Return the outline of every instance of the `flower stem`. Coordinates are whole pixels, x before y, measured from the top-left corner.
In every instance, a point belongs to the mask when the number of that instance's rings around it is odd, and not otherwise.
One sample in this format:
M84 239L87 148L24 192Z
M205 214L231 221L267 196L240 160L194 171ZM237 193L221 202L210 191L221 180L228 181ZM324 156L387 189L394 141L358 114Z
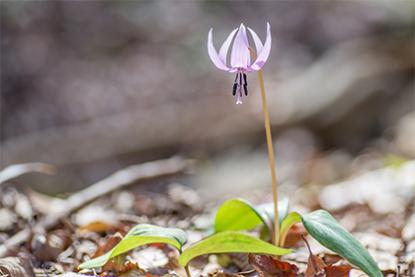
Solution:
M262 102L262 106L263 110L265 127L267 144L268 152L269 163L272 181L272 190L274 206L274 224L272 240L277 247L279 243L279 219L278 202L278 198L277 181L275 160L271 130L269 114L268 106L266 98L265 89L262 70L258 70L258 77L260 86Z
M187 264L184 268L185 268L186 273L187 277L192 277L190 272L189 267Z

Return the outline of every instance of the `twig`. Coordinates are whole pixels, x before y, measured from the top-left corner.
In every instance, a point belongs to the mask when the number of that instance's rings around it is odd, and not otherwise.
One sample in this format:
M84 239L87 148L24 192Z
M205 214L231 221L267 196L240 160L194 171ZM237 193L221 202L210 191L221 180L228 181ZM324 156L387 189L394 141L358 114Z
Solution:
M318 267L315 260L314 260L312 251L311 250L310 246L307 240L306 240L304 235L301 235L302 240L304 241L309 252L310 256L310 260L313 267L314 273L318 273Z
M0 185L5 182L15 178L21 175L28 173L39 172L37 173L50 174L48 175L54 174L54 167L50 165L42 163L26 163L22 164L16 164L8 166L7 167L0 171Z
M168 159L151 162L138 165L134 165L118 171L106 178L74 194L65 200L57 211L44 217L34 226L33 230L49 230L58 224L62 218L65 218L99 198L109 194L115 191L126 187L137 182L167 176L174 175L182 172L191 165L191 161L176 157ZM0 246L0 257L5 256L9 249L19 245L29 238L32 232L31 228L27 227L12 237Z

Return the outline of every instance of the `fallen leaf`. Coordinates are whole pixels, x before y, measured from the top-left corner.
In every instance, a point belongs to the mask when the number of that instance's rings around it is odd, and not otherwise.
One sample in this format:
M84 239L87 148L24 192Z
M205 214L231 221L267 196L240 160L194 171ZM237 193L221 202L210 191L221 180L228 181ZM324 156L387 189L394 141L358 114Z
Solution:
M305 277L348 277L349 273L352 268L349 264L343 264L341 260L338 262L339 264L326 265L323 259L317 256L310 254L308 261L307 268L305 273Z
M281 261L271 256L263 255L259 255L249 254L249 262L255 269L258 273L260 277L276 277L274 276L283 277L294 277L298 276L298 267L293 264L286 262Z
M137 263L134 261L127 259L127 254L122 254L111 259L102 267L102 271L105 272L120 274L126 273L130 271L138 268ZM109 251L114 247L122 240L122 236L120 233L116 233L108 238L105 243L101 244L97 249L92 258L94 258L102 255Z
M327 255L326 259L332 263L327 265L325 261L321 257L314 255L311 250L310 246L303 236L303 239L307 247L309 255L306 272L305 273L305 277L348 277L349 273L352 268L350 265L342 263L342 259L336 255Z
M306 230L303 226L302 224L294 224L289 230L286 237L284 244L284 248L291 248L297 245L297 243L301 240L302 236L308 235Z
M323 260L319 257L312 254L310 254L308 261L307 268L305 273L305 277L324 277L325 275L325 269L326 265Z
M138 269L137 263L126 258L126 254L122 254L120 255L115 257L109 260L102 268L103 271L114 273L118 275L123 274L135 269Z
M348 277L349 275L349 273L352 268L350 265L346 264L342 264L340 265L330 265L325 267L325 271L326 277Z
M59 255L71 245L72 241L71 235L69 231L65 229L57 229L47 234L42 231L34 233L30 241L30 247L33 254L38 260L43 261L56 261Z
M325 253L323 257L322 258L324 262L327 266L332 265L342 260L343 258L340 256L336 254L331 254Z
M122 235L119 233L115 233L115 234L109 237L105 242L105 243L99 245L97 249L92 258L94 258L100 256L104 254L110 250L117 244L122 240Z

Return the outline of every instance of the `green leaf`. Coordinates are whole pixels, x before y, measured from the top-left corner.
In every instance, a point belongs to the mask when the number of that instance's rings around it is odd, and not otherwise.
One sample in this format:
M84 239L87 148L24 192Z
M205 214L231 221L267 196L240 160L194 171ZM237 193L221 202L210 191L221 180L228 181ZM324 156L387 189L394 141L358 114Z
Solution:
M274 216L273 203L268 203L255 207L247 201L242 199L231 199L224 202L219 208L215 217L215 232L220 232L228 230L238 231L239 230L250 230L262 223L269 229L272 225ZM285 217L288 212L288 199L284 199L279 202L279 214L280 222Z
M78 266L81 269L102 267L109 259L124 253L130 250L143 245L154 243L165 243L170 245L181 251L182 246L187 242L187 236L185 232L179 229L171 228L164 228L147 224L141 224L132 228L127 234L115 247L105 254L91 260L85 262Z
M284 219L281 224L280 231L280 241L279 245L283 246L284 245L286 236L290 228L295 224L302 221L301 216L299 213L295 212L291 212L291 213L287 215Z
M234 231L224 231L210 236L203 240L198 242L185 250L181 255L179 261L180 265L185 266L189 263L189 261L198 256L206 254L219 253L249 253L273 255L283 255L293 252L289 249L280 248L249 235Z
M258 210L252 205L248 202L242 199L231 199L224 202L219 208L216 214L215 219L214 228L215 226L215 232L220 232L228 230L247 230L252 229L262 223L267 224L266 219L266 215L262 212Z
M364 247L326 211L322 210L318 210L309 214L302 216L302 222L309 234L325 247L333 251L346 259L351 263L355 265L371 277L383 277L383 275L376 263Z

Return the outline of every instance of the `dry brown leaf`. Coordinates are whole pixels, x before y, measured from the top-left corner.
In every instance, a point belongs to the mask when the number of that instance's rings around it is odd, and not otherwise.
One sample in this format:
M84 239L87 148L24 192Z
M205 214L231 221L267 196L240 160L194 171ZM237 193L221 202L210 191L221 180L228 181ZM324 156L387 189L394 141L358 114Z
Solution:
M47 234L40 232L35 232L30 242L30 247L33 254L38 260L43 261L56 261L59 254L69 247L72 242L71 234L68 230L62 229L57 229Z
M348 277L349 273L352 268L350 265L346 264L336 264L326 265L322 258L319 257L314 255L310 254L306 271L305 273L305 277Z
M87 231L92 232L101 233L105 232L114 228L113 225L108 224L107 222L99 221L94 221L80 227L80 230L83 231Z
M289 229L284 243L284 247L287 248L291 248L296 246L298 242L302 239L302 236L306 236L307 234L307 232L305 228L304 228L302 224L295 224Z
M323 259L313 254L311 250L310 246L304 236L303 239L309 252L309 257L307 267L305 274L305 277L345 277L349 276L349 273L352 268L349 264L341 264L340 256L334 255L327 255L328 260L332 261L337 260L338 264L333 264L327 265Z
M111 273L122 274L138 268L137 263L133 261L127 259L127 254L122 254L111 259L102 267L102 271ZM105 243L100 245L93 256L93 258L100 256L106 253L119 243L122 239L122 235L120 233L116 233L108 238Z
M343 265L330 265L325 267L325 272L327 277L348 277L349 275L349 273L352 268L350 265L346 264L341 264Z
M342 260L343 258L340 256L336 254L331 254L325 253L323 257L322 258L324 262L327 266L332 265Z
M102 270L110 273L114 273L118 275L123 274L135 269L139 269L136 262L126 259L126 254L122 254L120 255L115 257L109 260L102 268Z
M249 262L255 269L258 273L260 277L294 277L299 276L298 271L298 267L293 264L286 262L284 262L270 256L264 255L259 255L249 254Z
M310 254L308 261L307 268L305 273L305 277L324 277L325 275L325 269L326 265L322 259L320 257Z
M94 258L100 256L104 254L110 250L117 244L122 240L122 236L120 233L116 233L108 238L105 242L105 243L99 245L97 249L92 258Z

